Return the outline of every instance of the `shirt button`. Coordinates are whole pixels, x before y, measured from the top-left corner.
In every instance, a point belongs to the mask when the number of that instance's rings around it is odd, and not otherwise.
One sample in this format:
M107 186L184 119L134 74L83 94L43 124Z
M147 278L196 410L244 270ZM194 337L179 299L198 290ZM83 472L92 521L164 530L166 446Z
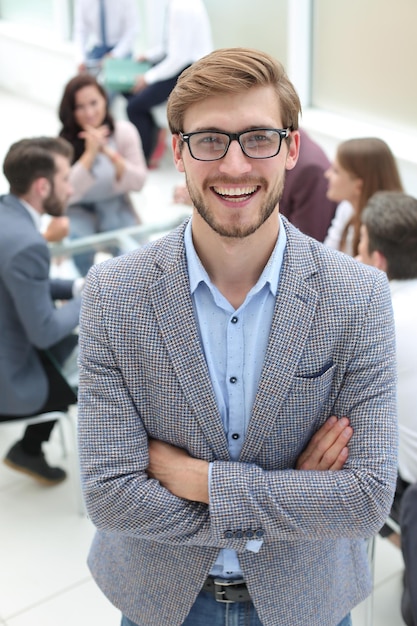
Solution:
M236 440L239 439L240 435L238 433L234 433L233 435L232 433L232 439Z
M232 324L236 324L238 322L238 318L235 316L231 318L231 322Z
M235 384L237 382L237 378L233 376L231 378L230 376L229 382L233 384Z

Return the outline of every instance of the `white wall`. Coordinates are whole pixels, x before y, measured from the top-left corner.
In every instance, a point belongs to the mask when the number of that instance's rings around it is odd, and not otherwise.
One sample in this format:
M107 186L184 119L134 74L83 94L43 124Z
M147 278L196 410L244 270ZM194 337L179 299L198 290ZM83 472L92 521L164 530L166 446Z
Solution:
M64 85L74 75L75 69L74 53L72 44L52 37L50 33L44 33L40 31L34 34L32 29L14 24L6 24L0 21L0 56L2 60L0 64L0 88L52 107L57 107L61 97Z

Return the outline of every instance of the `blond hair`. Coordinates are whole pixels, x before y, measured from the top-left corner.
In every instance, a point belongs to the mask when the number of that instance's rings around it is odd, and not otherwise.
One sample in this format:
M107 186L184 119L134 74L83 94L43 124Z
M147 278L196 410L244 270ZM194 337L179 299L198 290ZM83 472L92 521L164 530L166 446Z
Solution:
M281 63L266 53L261 51L247 48L225 48L216 50L197 61L188 68L182 72L168 100L167 114L170 130L174 135L184 131L183 124L185 113L190 106L200 102L213 95L222 95L242 93L253 87L272 86L277 94L277 100L279 104L283 127L298 130L298 118L301 111L301 102Z

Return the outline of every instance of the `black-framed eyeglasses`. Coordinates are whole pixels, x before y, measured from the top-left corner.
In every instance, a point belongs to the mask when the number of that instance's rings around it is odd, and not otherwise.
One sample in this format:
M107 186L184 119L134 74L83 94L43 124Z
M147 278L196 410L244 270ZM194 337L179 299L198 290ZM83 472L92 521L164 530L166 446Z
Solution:
M202 161L214 161L223 158L226 154L232 141L237 140L243 152L247 157L255 159L262 159L271 158L275 156L279 153L283 139L287 138L291 132L290 128L282 129L260 128L257 128L239 133L231 133L207 130L188 133L179 133L181 138L188 146L190 154L194 159Z

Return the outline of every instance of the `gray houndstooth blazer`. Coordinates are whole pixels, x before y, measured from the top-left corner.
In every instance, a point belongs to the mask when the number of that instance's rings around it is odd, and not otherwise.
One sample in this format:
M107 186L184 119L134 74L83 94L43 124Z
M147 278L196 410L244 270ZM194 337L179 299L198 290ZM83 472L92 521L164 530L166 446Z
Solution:
M144 249L91 268L85 288L80 329L79 443L84 491L89 515L98 529L88 559L95 580L113 604L140 626L178 626L184 621L221 547L237 550L245 578L262 623L267 626L334 626L371 591L365 540L377 532L389 512L397 473L394 336L389 290L385 275L309 239L285 221L288 239L267 353L251 420L239 463L230 461L224 432L199 339L187 277L182 227ZM210 506L178 499L146 476L148 436L185 448L191 455L214 462ZM349 415L354 431L348 462L340 472L295 471L295 461L318 427L332 414ZM265 537L258 555L244 550L248 537L258 530Z

